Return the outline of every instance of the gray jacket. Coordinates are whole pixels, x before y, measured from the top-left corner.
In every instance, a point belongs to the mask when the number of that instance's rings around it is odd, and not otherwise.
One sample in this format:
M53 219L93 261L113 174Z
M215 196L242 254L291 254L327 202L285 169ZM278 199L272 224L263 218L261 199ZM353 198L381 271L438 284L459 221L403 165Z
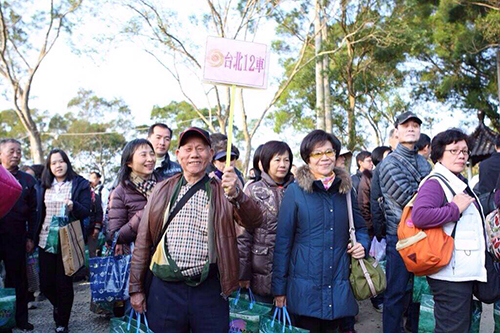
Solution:
M417 191L420 180L430 173L431 167L424 157L420 156L416 150L410 150L399 143L395 150L378 165L380 185L384 201L383 205L386 218L386 233L392 235L397 235L397 227L404 207L410 200L415 192Z

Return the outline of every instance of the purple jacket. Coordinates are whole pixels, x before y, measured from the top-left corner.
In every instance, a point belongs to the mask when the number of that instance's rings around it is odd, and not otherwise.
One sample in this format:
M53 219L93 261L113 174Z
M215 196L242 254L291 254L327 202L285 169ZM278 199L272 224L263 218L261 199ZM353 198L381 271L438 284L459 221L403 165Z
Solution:
M439 226L448 222L457 221L460 216L459 207L453 202L443 204L445 201L445 194L438 180L430 178L426 180L424 184L419 188L417 196L414 202L411 214L411 218L415 226L424 229Z

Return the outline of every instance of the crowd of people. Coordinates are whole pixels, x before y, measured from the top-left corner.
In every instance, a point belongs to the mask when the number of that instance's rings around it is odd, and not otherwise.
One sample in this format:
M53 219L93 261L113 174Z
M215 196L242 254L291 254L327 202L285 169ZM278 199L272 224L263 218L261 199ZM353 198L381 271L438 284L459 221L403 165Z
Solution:
M295 326L314 332L355 332L355 318L359 310L349 279L351 258L361 259L368 255L371 241L386 241L386 290L371 299L372 306L381 314L384 333L418 332L419 305L411 300L413 274L409 272L397 248L397 230L404 207L413 199L412 221L419 229L440 228L455 239L451 260L438 271L426 277L434 298L435 332L468 332L471 320L471 302L478 283L488 283L491 258L484 225L486 212L480 203L479 194L494 193L495 204L500 207L500 135L495 139L496 153L479 165L479 181L474 188L462 174L466 167L471 147L469 137L459 129L448 129L432 138L420 132L422 120L413 112L404 112L397 117L387 145L359 152L354 159L358 170L351 176L347 169L353 153L343 149L337 136L319 129L306 134L300 145L301 166L295 168L293 152L286 142L270 141L258 147L254 155L250 179L246 180L236 166L240 151L233 145L227 150L227 136L218 133L210 134L201 128L190 127L179 133L174 162L168 154L173 132L166 124L156 123L150 127L146 138L131 139L122 150L120 170L110 187L104 187L99 171L91 171L88 180L75 172L69 156L62 149L51 149L43 165L21 167L22 144L10 137L0 141L0 175L2 198L0 206L0 258L5 268L5 286L16 289L16 324L19 329L34 330L28 319L28 303L33 297L28 290L26 255L38 248L40 292L52 304L55 332L68 332L74 295L73 287L74 277L65 274L60 246L54 251L49 244L51 219L62 212L68 221L81 221L90 258L99 254L98 238L104 234L115 255L130 254L129 300L122 304L122 316L127 307L146 314L150 330L157 332L229 332L229 296L238 288L251 289L257 301L289 308ZM356 242L351 242L348 215L353 215Z

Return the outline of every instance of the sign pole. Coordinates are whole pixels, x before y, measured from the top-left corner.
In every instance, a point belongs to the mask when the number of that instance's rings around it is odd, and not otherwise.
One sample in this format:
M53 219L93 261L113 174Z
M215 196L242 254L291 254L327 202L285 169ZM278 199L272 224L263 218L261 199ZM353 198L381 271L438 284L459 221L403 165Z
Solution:
M225 166L228 167L230 166L231 156L232 135L233 133L233 116L234 106L235 84L233 84L232 86L231 84L231 89L229 116L227 131L227 143L226 158L226 162Z

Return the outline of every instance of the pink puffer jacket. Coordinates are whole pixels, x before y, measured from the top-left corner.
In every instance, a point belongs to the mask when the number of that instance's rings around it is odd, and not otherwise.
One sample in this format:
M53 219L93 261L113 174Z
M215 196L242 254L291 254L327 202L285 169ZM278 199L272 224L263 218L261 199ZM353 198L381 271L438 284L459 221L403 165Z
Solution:
M0 206L0 218L7 214L19 197L22 191L22 187L12 174L0 165L0 191L1 195Z

